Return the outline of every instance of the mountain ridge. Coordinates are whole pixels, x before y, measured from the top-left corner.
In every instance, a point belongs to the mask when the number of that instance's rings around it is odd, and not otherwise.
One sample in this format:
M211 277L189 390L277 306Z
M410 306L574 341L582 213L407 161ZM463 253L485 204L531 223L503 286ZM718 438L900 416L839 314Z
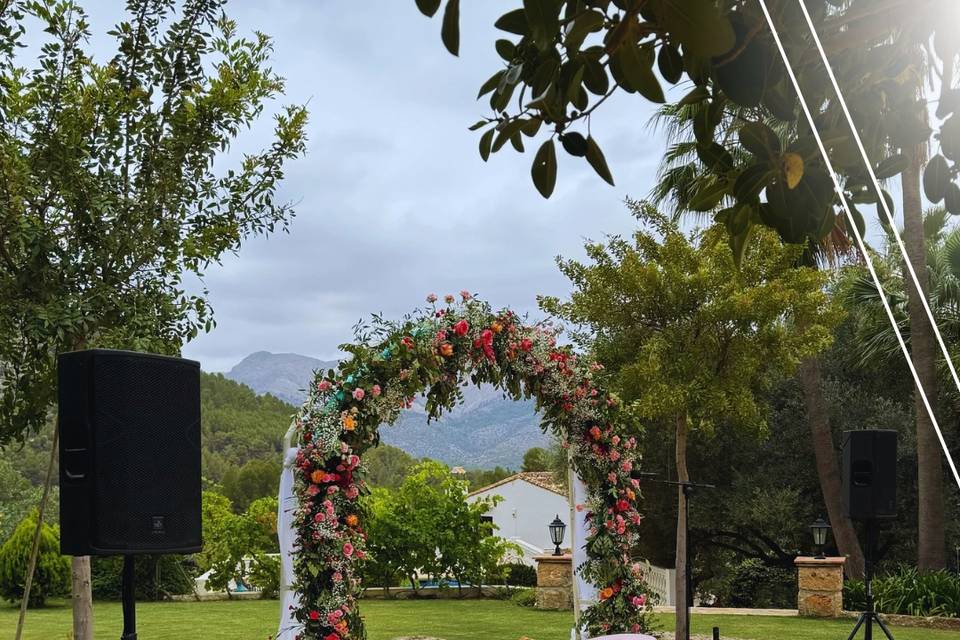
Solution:
M529 448L550 445L550 436L542 433L532 400L515 401L504 397L500 391L492 387L467 387L463 388L464 402L428 425L422 400L417 398L413 408L403 412L394 425L385 425L379 430L382 442L402 449L416 458L427 457L455 466L474 468L490 468L498 466L520 469L523 455ZM299 407L306 398L306 390L316 370L335 368L338 363L293 353L276 354L266 351L257 351L247 356L223 375L227 378L246 385L259 394L269 394Z

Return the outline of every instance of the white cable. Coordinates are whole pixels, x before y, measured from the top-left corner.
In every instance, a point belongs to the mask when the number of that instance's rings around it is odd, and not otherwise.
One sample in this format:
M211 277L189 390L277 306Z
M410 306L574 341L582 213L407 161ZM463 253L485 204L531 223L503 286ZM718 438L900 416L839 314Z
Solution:
M880 204L884 211L914 286L922 303L924 310L958 391L960 393L960 379L944 341L906 249L894 219L861 139L836 78L804 1L798 0L808 26L852 133L871 179ZM939 425L933 419L933 426L960 487L960 480Z
M938 422L921 383L898 325L855 220L846 197L813 118L808 105L773 21L765 0L758 0L760 4L792 83L797 93L801 106L825 163L829 171L836 191L840 199L851 229L879 294L886 314L895 333L899 344L927 412L936 431L954 477L960 488L960 476L944 440Z

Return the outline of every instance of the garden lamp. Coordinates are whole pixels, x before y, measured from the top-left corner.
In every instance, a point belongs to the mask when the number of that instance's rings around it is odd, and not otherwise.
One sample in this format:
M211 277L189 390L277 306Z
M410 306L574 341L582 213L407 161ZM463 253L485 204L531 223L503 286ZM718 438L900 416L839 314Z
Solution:
M554 521L549 524L549 528L551 540L556 546L553 556L561 556L562 554L560 547L564 539L566 524L559 519L559 515L557 515L554 520Z
M828 534L831 528L829 523L827 522L822 517L817 519L814 523L810 525L816 547L818 548L818 553L815 557L815 559L825 559L823 552L823 548L826 543Z

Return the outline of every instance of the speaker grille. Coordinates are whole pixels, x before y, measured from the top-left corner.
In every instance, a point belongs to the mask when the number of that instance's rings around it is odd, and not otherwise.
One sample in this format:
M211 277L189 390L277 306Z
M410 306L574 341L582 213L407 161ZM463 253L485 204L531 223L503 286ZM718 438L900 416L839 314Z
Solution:
M162 551L197 549L201 546L200 438L199 368L190 361L120 352L101 352L93 359L92 404L94 428L93 458L95 462L92 547L102 550Z

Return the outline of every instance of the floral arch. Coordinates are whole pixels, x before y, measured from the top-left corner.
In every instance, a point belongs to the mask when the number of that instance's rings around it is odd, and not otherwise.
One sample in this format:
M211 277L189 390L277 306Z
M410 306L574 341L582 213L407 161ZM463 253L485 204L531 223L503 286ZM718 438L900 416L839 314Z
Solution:
M335 371L317 372L307 400L295 418L300 449L296 461L294 487L300 505L293 516L298 542L294 563L294 587L300 598L295 618L304 625L301 640L350 640L366 638L356 601L362 588L355 567L364 559L365 535L357 498L364 492L362 453L379 442L378 427L392 423L421 393L426 393L428 414L433 418L456 404L464 381L492 384L514 399L533 397L542 416L542 427L557 435L569 453L572 466L588 486L588 501L576 508L588 510L587 561L577 568L583 578L597 587L601 598L582 615L590 633L636 632L647 627L646 587L630 554L638 539L639 482L631 475L640 460L635 439L621 434L618 399L598 385L602 367L579 358L568 346L557 345L557 330L548 323L526 324L508 308L495 313L488 304L463 291L458 302L449 294L440 305L433 294L426 299L431 306L413 313L397 324L379 319L357 331L358 343L342 347L353 355Z

